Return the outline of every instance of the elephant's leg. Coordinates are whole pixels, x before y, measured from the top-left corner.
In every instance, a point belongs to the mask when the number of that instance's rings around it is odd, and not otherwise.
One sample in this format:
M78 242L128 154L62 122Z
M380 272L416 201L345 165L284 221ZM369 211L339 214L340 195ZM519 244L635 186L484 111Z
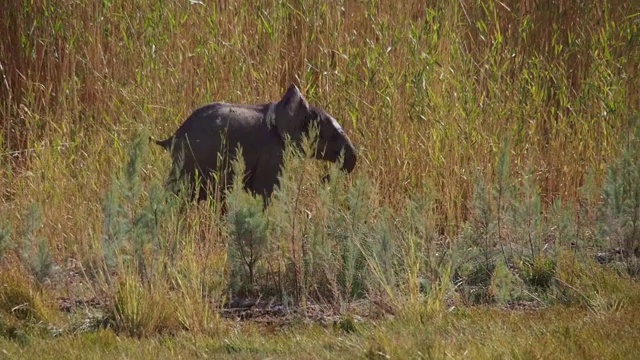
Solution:
M277 178L280 167L273 164L261 164L256 167L256 171L254 172L251 184L251 189L254 193L263 197L265 207L266 207L273 192L278 183L278 178Z
M194 200L195 196L194 191L194 187L193 185L195 182L192 175L182 170L182 166L174 163L171 169L168 174L164 183L164 187L167 191L172 193L178 197L184 196L185 199Z
M198 194L198 201L206 201L209 194L213 194L211 191L212 187L210 182L204 181L204 179L202 179L198 186L197 190Z
M189 200L189 201L193 201L200 200L200 192L198 188L198 183L195 174L185 174L185 175L179 185L179 191L187 191L185 198Z
M204 175L198 172L197 182L198 196L198 201L207 200L208 196L216 200L222 200L224 197L225 187L224 179L220 179L218 174L217 174L212 170L205 169L206 173Z

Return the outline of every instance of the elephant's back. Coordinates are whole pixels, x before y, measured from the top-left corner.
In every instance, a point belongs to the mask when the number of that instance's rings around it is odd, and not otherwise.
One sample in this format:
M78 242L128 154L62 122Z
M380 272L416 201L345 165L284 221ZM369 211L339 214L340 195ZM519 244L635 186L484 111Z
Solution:
M193 137L196 133L203 134L215 134L227 130L237 133L241 133L247 131L254 131L263 125L266 111L268 104L260 105L255 105L233 104L220 102L216 102L201 107L193 111L191 115L186 119L176 132L174 136L177 140L186 136Z
M190 133L199 131L206 127L212 127L217 125L212 120L216 119L216 114L224 107L225 103L213 103L201 107L193 111L189 116L176 131L174 135L174 139L182 139Z
M183 123L174 134L173 141L178 155L185 148L189 148L190 155L201 165L216 159L215 154L219 152L224 146L230 153L234 153L237 145L241 145L244 149L250 149L256 150L271 143L275 129L269 127L266 123L265 117L270 104L258 105L250 105L232 104L217 102L196 109Z

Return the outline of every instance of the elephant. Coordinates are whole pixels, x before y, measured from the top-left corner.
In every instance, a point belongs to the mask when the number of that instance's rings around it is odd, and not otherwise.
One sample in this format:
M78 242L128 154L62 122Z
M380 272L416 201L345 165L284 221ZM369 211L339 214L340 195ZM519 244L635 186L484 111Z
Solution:
M355 147L335 118L325 111L309 104L296 85L291 84L279 101L255 105L235 104L217 102L206 105L193 111L172 136L164 140L155 140L156 144L171 152L173 164L167 183L187 179L191 199L200 201L211 195L209 192L217 186L226 189L231 185L234 175L229 162L236 157L236 152L240 144L245 166L244 189L263 197L265 207L279 181L278 177L283 163L286 138L290 138L292 144L300 146L305 135L309 135L312 124L317 126L317 144L313 155L316 159L336 162L343 153L341 169L349 174L354 170L358 157Z

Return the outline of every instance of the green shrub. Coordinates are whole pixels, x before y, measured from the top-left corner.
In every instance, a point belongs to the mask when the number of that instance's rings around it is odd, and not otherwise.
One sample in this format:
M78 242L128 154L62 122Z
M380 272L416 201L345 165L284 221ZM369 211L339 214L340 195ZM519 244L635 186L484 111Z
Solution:
M111 300L109 315L113 322L113 327L115 331L131 336L144 337L159 333L174 333L181 329L174 302L166 287L162 288L151 285L140 283L136 275L122 274Z
M48 242L43 238L38 236L38 232L42 225L42 212L40 208L36 203L31 205L26 215L23 234L23 242L22 246L21 259L34 276L36 280L42 283L53 275L56 266L49 248Z
M556 259L549 256L542 255L531 259L523 258L519 264L521 275L526 284L535 288L542 289L542 290L547 289L552 285L556 272Z
M613 270L601 267L591 260L580 259L570 252L564 251L559 255L555 279L557 283L556 298L563 304L584 306L596 312L607 311L619 311L630 303L638 304L638 289L628 277L621 276Z
M600 220L601 236L609 240L609 251L620 248L628 273L637 275L638 267L633 265L640 256L640 148L639 129L635 129L628 136L627 142L620 157L608 167L607 174L603 187L603 196L604 200Z
M491 279L490 290L490 294L492 295L493 301L501 305L506 305L521 300L525 298L524 283L518 276L514 274L504 262L499 261L494 269Z
M257 284L256 280L259 263L268 247L268 241L269 221L263 209L263 200L261 196L256 196L244 190L243 176L236 176L232 187L226 196L227 206L226 220L229 236L228 256L231 269L231 277L230 286L233 293L252 293ZM240 155L234 162L233 166L235 174L245 174L244 161ZM242 153L240 148L237 153Z
M9 223L4 220L0 225L0 263L1 265L6 254L16 246L12 241L11 238L12 233L12 229Z

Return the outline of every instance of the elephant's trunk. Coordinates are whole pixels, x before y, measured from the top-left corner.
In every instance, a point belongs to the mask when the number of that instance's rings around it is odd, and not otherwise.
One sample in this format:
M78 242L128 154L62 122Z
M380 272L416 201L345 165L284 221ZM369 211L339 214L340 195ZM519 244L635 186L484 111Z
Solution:
M354 169L356 165L357 159L357 154L355 149L351 142L347 141L346 145L344 147L344 161L342 166L342 170L346 171L347 173L351 173Z

